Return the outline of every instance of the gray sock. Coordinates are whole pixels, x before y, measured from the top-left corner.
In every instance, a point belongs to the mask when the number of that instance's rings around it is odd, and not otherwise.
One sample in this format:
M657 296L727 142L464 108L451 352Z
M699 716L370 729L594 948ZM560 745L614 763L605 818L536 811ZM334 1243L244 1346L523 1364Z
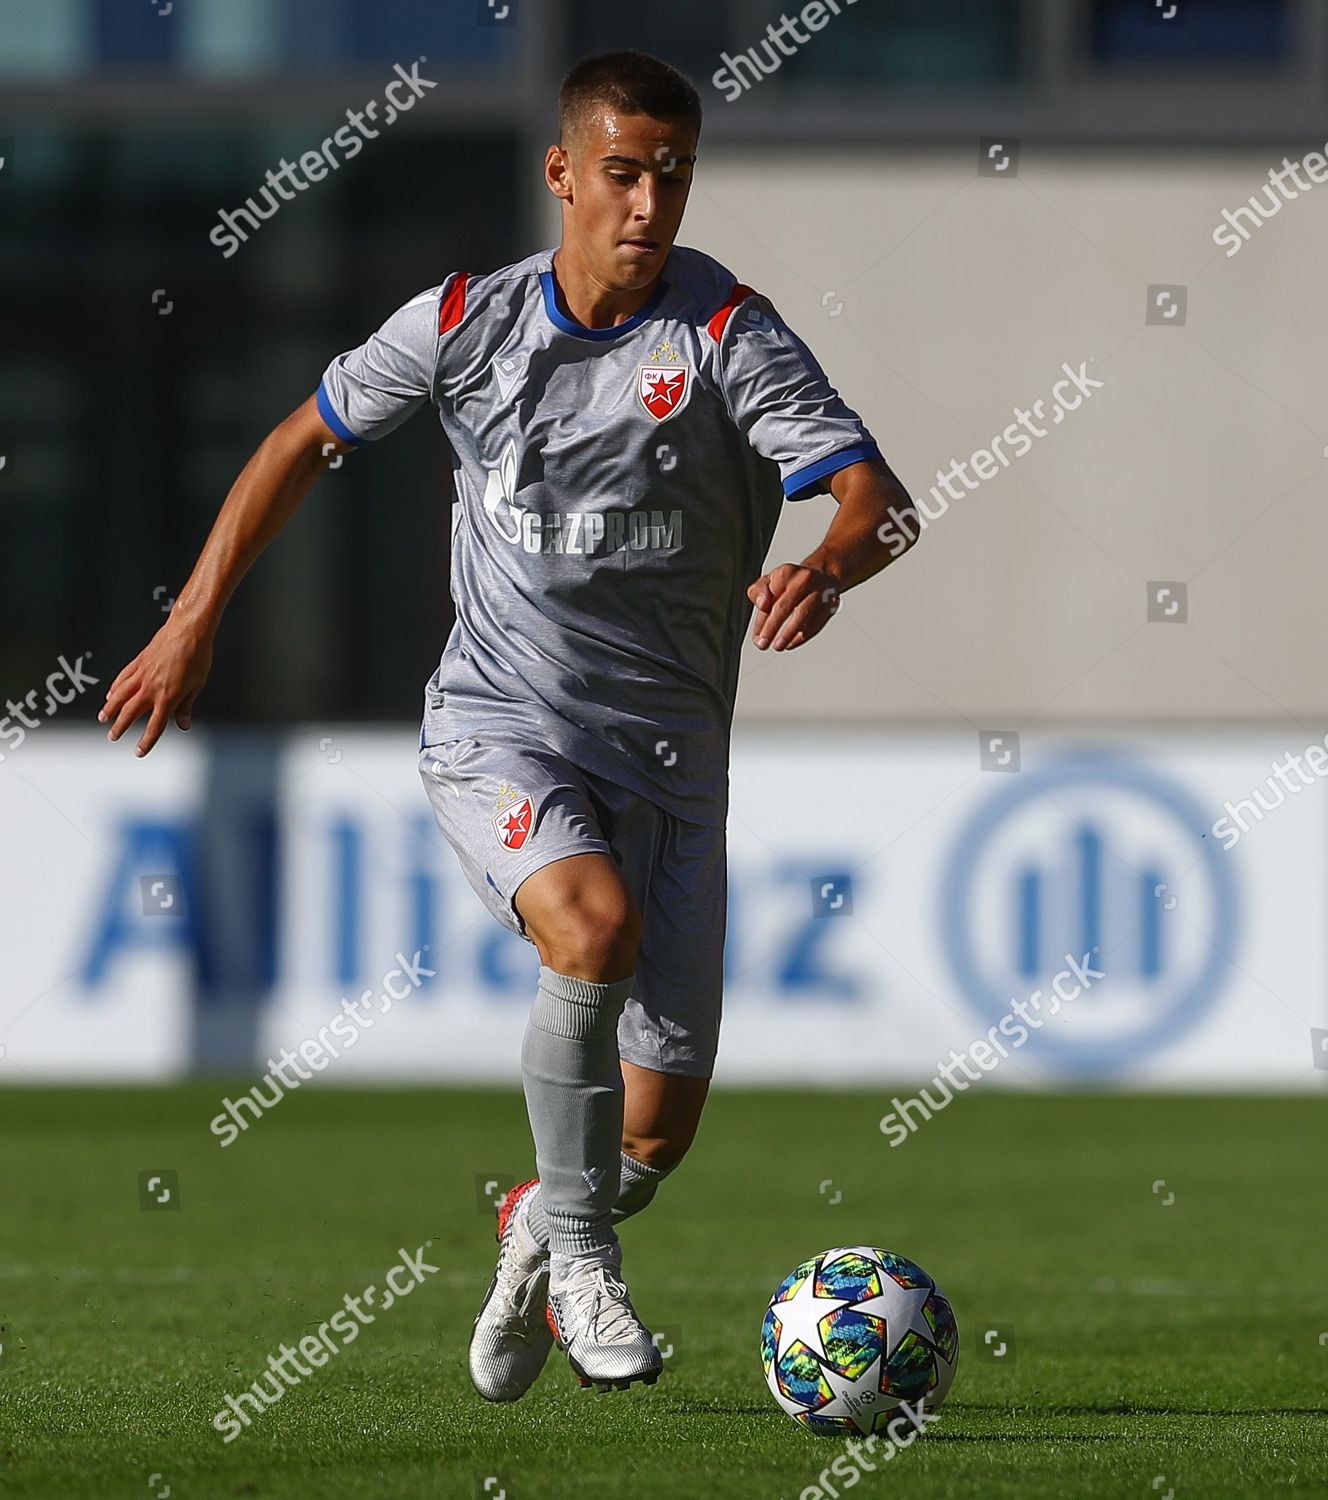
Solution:
M523 1085L535 1147L550 1253L576 1255L606 1249L617 1243L610 1212L620 1193L623 1090L617 1039L618 1021L632 989L633 976L611 983L599 983L561 974L541 964L539 987L524 1036L521 1057Z
M652 1200L660 1182L674 1167L660 1168L652 1167L621 1152L621 1186L618 1198L611 1211L611 1221L615 1225L644 1209ZM537 1243L547 1249L549 1245L549 1229L540 1185L526 1194L526 1223Z

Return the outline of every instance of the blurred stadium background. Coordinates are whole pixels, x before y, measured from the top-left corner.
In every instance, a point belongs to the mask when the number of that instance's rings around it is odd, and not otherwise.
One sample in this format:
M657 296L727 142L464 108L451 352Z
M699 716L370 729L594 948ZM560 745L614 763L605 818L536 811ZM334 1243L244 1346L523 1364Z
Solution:
M0 11L0 312L7 344L0 374L0 678L10 713L67 661L99 683L0 744L0 902L6 982L0 1004L0 1082L173 1081L208 1073L249 1079L418 949L436 974L325 1075L336 1084L430 1079L514 1083L536 956L482 913L432 822L414 767L421 693L449 630L447 455L429 416L328 474L231 603L195 726L140 762L94 723L106 684L162 621L233 478L263 435L313 390L328 360L451 269L489 270L558 239L541 174L561 73L586 52L638 45L688 71L708 108L696 182L682 236L770 296L874 430L894 468L934 516L913 556L854 594L821 640L787 658L747 653L734 742L729 987L717 1082L882 1086L921 1081L1074 956L1096 949L1109 976L992 1073L985 1086L1312 1090L1328 1080L1323 909L1328 892L1328 787L1297 786L1226 853L1211 824L1324 732L1325 323L1321 286L1328 192L1300 192L1231 256L1213 240L1223 218L1328 137L1328 7L1308 0L1068 0L870 0L831 16L778 70L729 104L711 78L780 20L767 0L684 0L645 9L610 0L6 0ZM309 150L417 59L435 87L335 174L296 196L228 259L208 237L220 214L259 192L266 169ZM941 507L927 491L1051 393L1067 366L1100 383L1026 452ZM800 558L829 522L829 498L787 510L772 556Z

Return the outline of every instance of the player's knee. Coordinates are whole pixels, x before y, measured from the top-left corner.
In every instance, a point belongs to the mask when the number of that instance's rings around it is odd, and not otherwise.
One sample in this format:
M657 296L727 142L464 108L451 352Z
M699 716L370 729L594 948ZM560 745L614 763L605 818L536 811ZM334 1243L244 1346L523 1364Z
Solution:
M625 977L634 971L641 933L640 917L630 896L626 891L601 890L568 902L546 920L541 934L548 956L545 961L558 972L592 980L609 981Z

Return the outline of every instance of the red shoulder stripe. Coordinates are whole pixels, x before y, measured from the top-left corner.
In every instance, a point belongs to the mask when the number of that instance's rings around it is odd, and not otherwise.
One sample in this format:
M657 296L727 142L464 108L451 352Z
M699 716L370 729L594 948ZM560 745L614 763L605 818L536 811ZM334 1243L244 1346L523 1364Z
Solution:
M731 290L725 302L716 312L707 325L709 334L715 341L719 342L733 313L743 300L755 294L754 289L738 282Z
M459 273L441 302L439 318L439 335L445 333L459 324L465 312L467 288L470 277L469 273Z

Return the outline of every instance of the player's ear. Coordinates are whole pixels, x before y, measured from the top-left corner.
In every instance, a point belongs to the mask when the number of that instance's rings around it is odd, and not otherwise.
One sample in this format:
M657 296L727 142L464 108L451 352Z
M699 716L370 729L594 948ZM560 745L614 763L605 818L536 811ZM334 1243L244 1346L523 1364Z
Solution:
M562 145L551 145L546 154L545 177L548 188L556 196L562 199L570 199L573 185L570 155Z

